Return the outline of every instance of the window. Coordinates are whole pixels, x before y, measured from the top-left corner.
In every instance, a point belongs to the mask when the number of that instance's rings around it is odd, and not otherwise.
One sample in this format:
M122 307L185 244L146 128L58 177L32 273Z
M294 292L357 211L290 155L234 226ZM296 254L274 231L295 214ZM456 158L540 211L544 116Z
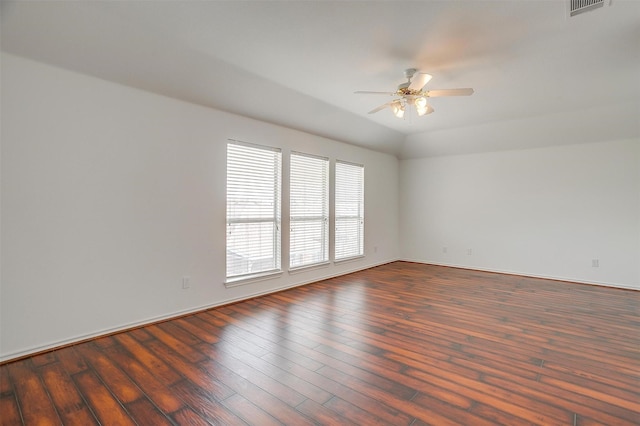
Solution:
M295 268L328 262L328 247L329 243L328 220L329 211L328 192L328 173L329 163L328 159L292 152L290 168L290 268Z
M335 175L335 219L336 223L335 240L335 259L339 260L364 255L364 166L337 161Z
M281 153L279 149L259 146L233 141L227 143L227 230L226 253L226 274L228 279L248 277L259 274L278 271L281 269L280 227L281 167Z

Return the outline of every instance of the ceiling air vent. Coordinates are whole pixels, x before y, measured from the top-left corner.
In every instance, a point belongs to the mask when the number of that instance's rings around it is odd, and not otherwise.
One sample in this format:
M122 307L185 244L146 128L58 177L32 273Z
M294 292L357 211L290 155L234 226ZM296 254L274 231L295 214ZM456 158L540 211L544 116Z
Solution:
M569 0L570 6L569 4L570 8L569 13L571 18L572 17L582 13L600 8L604 5L605 0Z

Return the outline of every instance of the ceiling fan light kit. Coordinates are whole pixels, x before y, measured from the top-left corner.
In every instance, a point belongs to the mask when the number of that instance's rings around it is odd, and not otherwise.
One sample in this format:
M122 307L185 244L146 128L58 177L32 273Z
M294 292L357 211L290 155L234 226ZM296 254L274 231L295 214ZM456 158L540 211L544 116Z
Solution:
M426 73L420 72L414 68L410 68L405 70L404 74L408 81L400 84L395 92L356 91L355 94L381 94L399 97L393 101L382 105L370 111L369 114L375 113L385 108L389 107L396 118L403 118L406 110L408 106L413 106L418 116L423 116L431 113L435 110L427 103L427 97L462 96L468 96L474 93L472 88L449 89L443 89L426 91L423 87L431 80L432 76Z
M405 106L398 100L393 102L392 101L392 106L391 106L393 114L398 118L403 118L405 110Z

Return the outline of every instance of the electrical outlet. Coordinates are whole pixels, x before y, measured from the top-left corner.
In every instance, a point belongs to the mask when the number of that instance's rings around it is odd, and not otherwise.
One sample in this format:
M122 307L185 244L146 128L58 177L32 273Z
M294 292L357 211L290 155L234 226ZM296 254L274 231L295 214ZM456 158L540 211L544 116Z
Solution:
M443 253L447 253L448 252L448 248L446 247L442 247L442 251Z
M190 287L190 276L183 276L182 279L182 289L189 289Z
M593 259L592 262L592 267L596 268L599 267L599 259Z
M467 251L467 255L472 255L472 249L468 249Z

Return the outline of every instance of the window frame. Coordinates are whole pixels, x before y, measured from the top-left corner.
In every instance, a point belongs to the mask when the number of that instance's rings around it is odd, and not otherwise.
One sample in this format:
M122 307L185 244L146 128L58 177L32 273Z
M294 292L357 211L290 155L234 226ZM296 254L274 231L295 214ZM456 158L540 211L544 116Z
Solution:
M289 227L290 231L289 236L289 271L296 271L302 269L315 267L329 264L330 260L330 203L329 199L330 193L330 161L328 157L320 156L296 151L292 151L289 156ZM316 160L322 162L319 166L322 167L320 178L321 182L313 182L318 184L322 184L321 193L322 210L319 215L313 216L294 216L294 166L294 157L303 158L310 160ZM292 260L294 253L293 241L294 229L295 224L302 224L304 223L319 223L321 228L321 259L310 262L293 264ZM302 201L312 201L314 200L304 199Z
M334 202L334 242L333 246L334 252L334 263L336 263L361 258L365 256L365 243L364 239L365 233L365 167L364 165L341 160L336 160L335 164L334 179L334 191L335 195ZM355 192L359 192L359 199L349 201L357 205L357 214L345 215L339 213L340 195L341 197L340 186L341 182L339 176L339 171L340 165L348 167L357 167L359 170L359 189ZM341 221L352 220L357 220L357 229L356 242L357 248L356 253L343 256L338 256L341 251L339 248L345 246L339 239L339 225Z
M282 203L282 150L275 147L228 139L226 149L226 166L225 191L226 203L225 246L226 250L225 259L225 274L226 278L225 285L229 287L247 282L282 274L282 219L281 215ZM272 194L273 212L271 216L267 217L262 216L248 217L230 216L230 195L229 190L230 184L229 175L232 165L230 158L230 150L231 146L263 151L273 153L273 175L271 175L273 182L273 190ZM229 238L232 226L240 224L261 224L264 223L273 223L272 238L273 268L269 268L237 274L229 274L229 261L230 245ZM246 170L250 168L249 164L245 166ZM242 173L240 167L237 172ZM267 166L272 165L267 162Z

